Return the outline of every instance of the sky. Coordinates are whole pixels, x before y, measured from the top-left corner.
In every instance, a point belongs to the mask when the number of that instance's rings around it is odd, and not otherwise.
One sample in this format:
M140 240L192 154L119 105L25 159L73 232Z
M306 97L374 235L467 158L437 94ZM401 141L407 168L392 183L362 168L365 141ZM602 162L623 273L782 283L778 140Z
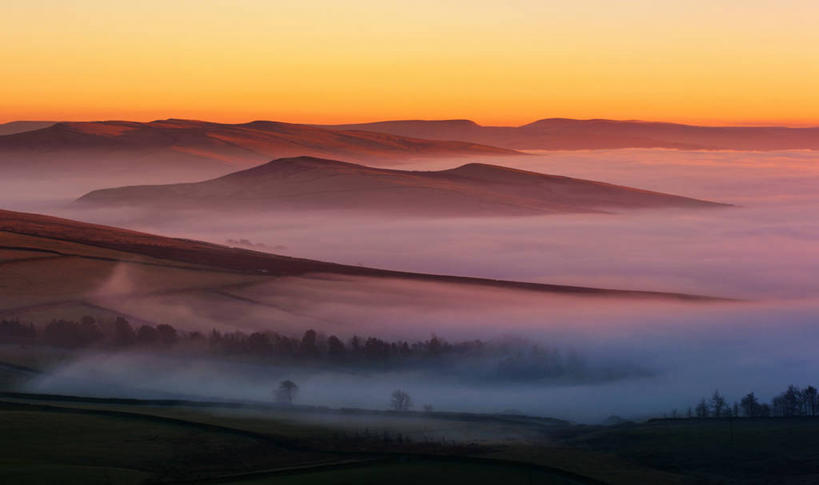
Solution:
M640 0L417 0L410 2L375 0L192 0L121 2L102 0L0 0L0 62L4 67L0 87L0 122L24 119L58 120L195 118L232 123L260 119L324 123L416 118L471 118L483 124L522 124L546 117L636 119L708 124L740 124L819 125L819 3L812 0L689 0L685 2Z

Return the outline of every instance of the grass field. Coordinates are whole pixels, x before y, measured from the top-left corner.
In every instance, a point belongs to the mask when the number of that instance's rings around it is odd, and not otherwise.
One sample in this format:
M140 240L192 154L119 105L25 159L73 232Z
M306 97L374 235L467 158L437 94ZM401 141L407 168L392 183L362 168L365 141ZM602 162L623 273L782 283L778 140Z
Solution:
M118 405L48 404L17 399L0 402L0 479L1 483L85 483L198 482L205 480L222 483L381 483L390 476L396 477L393 483L439 482L445 476L448 483L528 483L573 484L594 482L539 466L513 461L473 457L489 448L449 446L443 447L410 444L386 445L378 439L356 441L339 437L325 429L283 422L278 418L244 420L216 415L206 410L161 410L155 407L134 408Z
M625 457L654 468L716 481L731 479L739 483L770 483L763 477L777 477L778 483L819 483L819 419L808 417L788 418L720 419L695 419L657 420L637 425L598 430L568 439L567 443L583 449L599 450Z
M79 482L112 473L141 480L148 478L166 481L208 477L290 465L325 461L334 457L318 452L285 449L266 439L235 431L210 428L194 423L158 419L147 416L103 413L77 409L6 403L0 406L0 427L3 431L0 441L0 482L9 483L29 477L32 482L41 481L56 473Z
M61 483L124 483L213 480L219 483L380 483L387 476L396 476L408 483L439 483L443 469L449 483L497 483L499 473L512 485L536 477L534 483L685 484L689 483L768 484L819 484L819 418L717 419L665 419L611 426L577 425L558 420L522 416L436 412L400 413L358 409L336 409L243 402L174 401L72 397L2 392L0 400L0 483L54 483L57 476ZM38 352L12 345L0 346L0 385L9 392L44 371L72 357L65 351L41 348Z
M609 427L563 424L537 425L537 421L523 419L511 424L503 416L436 413L422 418L361 410L355 412L362 422L387 423L376 433L354 435L348 422L344 432L327 422L344 418L344 413L335 410L254 408L248 410L216 404L159 405L155 402L76 398L69 401L44 396L0 397L0 483L53 483L52 477L61 477L61 483L103 483L180 482L318 484L415 483L500 483L719 484L816 484L819 419L658 420ZM414 427L473 427L485 433L498 432L498 439L478 443L463 441L440 442L396 439L397 434L382 434L384 430L410 430ZM514 441L507 433L517 426L538 428Z
M581 484L586 482L562 476L535 468L514 465L481 463L452 460L421 460L407 460L402 463L392 463L350 467L331 470L278 475L275 479L271 477L225 482L245 485L274 483L285 485L346 485L350 484L375 485L387 483L395 485L411 485L425 483L446 483L450 485L492 484L519 485L539 484L548 485L562 485Z

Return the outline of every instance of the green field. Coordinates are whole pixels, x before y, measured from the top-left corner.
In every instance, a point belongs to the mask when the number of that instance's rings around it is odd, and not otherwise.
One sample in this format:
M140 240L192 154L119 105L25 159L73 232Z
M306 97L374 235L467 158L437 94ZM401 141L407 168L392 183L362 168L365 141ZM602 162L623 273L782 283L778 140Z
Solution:
M530 484L559 485L582 484L587 482L564 477L540 469L516 465L480 463L452 460L408 460L403 462L344 467L330 470L276 475L275 477L253 478L245 480L223 482L247 485L275 483L285 485L345 485L349 484L372 485L387 483L398 485L410 485L424 483L446 483L450 485L461 485L502 483L506 485L526 485Z
M486 451L473 447L432 447L409 444L389 446L377 439L356 440L339 437L325 430L300 427L270 419L255 418L251 421L215 417L209 410L169 409L135 405L74 404L68 405L42 404L43 399L16 399L0 402L0 483L131 483L154 482L166 483L212 481L218 483L299 483L379 483L389 476L400 475L394 483L436 482L444 476L452 483L535 483L573 484L591 482L581 479L567 478L565 474L544 467L511 461L472 458L472 453ZM265 425L263 431L250 430L252 422ZM439 453L430 455L428 449Z
M371 412L372 422L382 422L382 427L367 434L351 433L349 427L329 426L330 417L344 416L339 410L239 408L209 403L160 405L156 402L76 398L69 400L50 396L2 394L0 404L0 483L240 483L315 484L418 483L475 484L508 483L579 484L588 483L715 484L818 483L819 467L818 419L786 418L718 420L660 420L609 427L562 424L544 426L536 420L508 423L503 416L432 413L420 420L418 416ZM428 442L397 438L396 429L407 430L422 422L424 426L474 427L485 432L504 430L496 442ZM541 439L532 434L510 439L511 429L536 427ZM362 409L355 416L369 416Z
M511 415L434 412L395 412L359 409L335 409L300 406L278 406L266 403L119 399L18 393L27 380L71 358L70 351L9 345L0 348L0 483L192 483L206 480L216 483L384 483L389 476L392 483L514 483L787 484L819 483L819 418L664 419L610 426L578 425L555 419Z

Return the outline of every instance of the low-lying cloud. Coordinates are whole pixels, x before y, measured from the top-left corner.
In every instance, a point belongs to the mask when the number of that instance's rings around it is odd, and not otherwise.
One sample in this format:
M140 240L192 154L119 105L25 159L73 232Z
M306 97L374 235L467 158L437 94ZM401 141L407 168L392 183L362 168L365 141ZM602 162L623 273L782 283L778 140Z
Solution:
M408 390L418 403L428 403L437 408L494 411L506 409L590 421L611 415L638 416L682 410L716 388L735 401L750 390L767 399L790 384L816 384L819 367L817 318L819 314L819 195L819 155L815 152L691 152L668 150L607 150L550 153L507 160L516 167L610 182L734 204L735 208L697 211L644 211L607 215L577 215L509 218L383 219L342 214L272 214L223 217L193 212L174 216L120 211L55 210L64 216L216 242L246 239L261 248L293 256L411 271L614 288L684 292L745 299L742 303L694 304L670 301L571 297L432 284L350 278L288 278L235 291L238 296L265 304L219 306L225 295L209 302L153 299L129 304L149 306L157 318L175 321L179 327L272 328L294 333L310 327L347 337L357 333L393 338L427 337L433 332L448 339L520 337L578 352L596 362L623 362L651 369L650 375L608 382L478 384L423 372L364 375L326 370L282 369L247 385L230 378L231 370L205 367L213 393L226 397L263 399L273 382L284 374L299 379L305 403L373 407L381 406L396 386ZM124 378L141 388L203 390L192 370L171 365L166 371L169 384L149 379L125 360L104 365L112 379ZM75 376L86 375L101 363L90 359L69 370ZM436 169L456 164L450 161L427 161L414 167ZM41 381L38 389L57 389L56 381Z

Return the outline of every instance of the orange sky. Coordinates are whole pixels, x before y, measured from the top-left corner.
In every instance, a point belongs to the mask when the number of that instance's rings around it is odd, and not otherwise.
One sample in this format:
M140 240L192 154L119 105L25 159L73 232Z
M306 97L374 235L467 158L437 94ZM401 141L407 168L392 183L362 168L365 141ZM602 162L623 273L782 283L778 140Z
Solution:
M150 119L181 117L228 121L271 119L300 122L333 122L409 118L470 118L485 124L521 124L545 117L643 119L718 124L733 123L819 124L819 2L811 0L700 0L674 1L630 0L415 0L411 2L378 0L142 0L138 2L113 2L109 0L6 0L0 8L0 122L18 119Z

